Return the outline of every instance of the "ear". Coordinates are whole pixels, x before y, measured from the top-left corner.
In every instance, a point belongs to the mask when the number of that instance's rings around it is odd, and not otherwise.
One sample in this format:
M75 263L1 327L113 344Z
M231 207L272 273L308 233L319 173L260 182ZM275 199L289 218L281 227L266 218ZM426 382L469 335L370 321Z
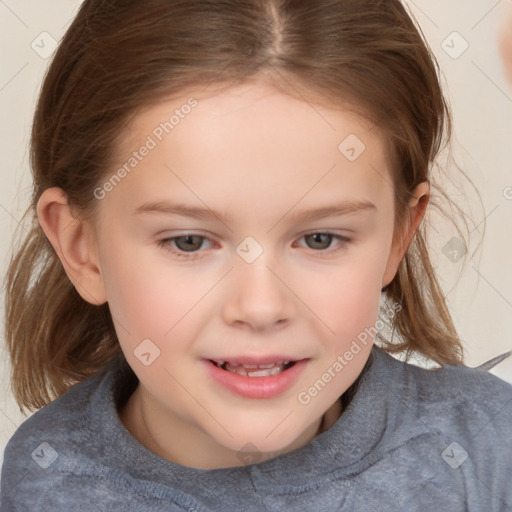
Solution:
M422 182L413 190L411 199L408 205L408 219L403 232L395 233L390 253L382 281L382 287L387 286L395 277L398 267L404 256L416 231L424 216L429 199L430 188L428 182Z
M503 62L506 75L508 80L512 85L512 10L507 15L506 21L503 25L499 34L499 40L498 38L500 52Z
M80 220L75 214L68 203L67 196L62 189L54 187L44 190L37 204L37 213L40 225L56 252L69 278L82 298L91 304L100 305L106 302L106 295L100 270L98 254L95 237L90 224Z

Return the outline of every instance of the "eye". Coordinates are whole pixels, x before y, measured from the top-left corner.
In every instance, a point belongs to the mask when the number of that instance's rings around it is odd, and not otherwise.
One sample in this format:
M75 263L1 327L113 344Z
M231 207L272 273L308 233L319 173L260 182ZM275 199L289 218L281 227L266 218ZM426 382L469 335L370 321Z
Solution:
M209 244L208 248L212 247L213 243L206 236L195 234L186 234L178 236L170 237L158 241L157 245L167 251L172 253L175 257L190 260L202 256L205 241ZM312 249L316 252L321 252L331 254L343 249L351 240L347 237L329 232L316 232L303 235L300 240L305 240L307 248ZM338 240L337 247L332 245ZM300 243L299 246L305 246Z
M203 243L206 238L202 236L194 235L184 235L186 236L175 237L172 239L179 250L186 252L194 252L200 249Z
M199 254L194 254L199 252L206 240L211 245L210 241L206 236L191 234L184 235L166 238L158 241L157 245L165 250L172 252L179 258L191 258L199 256Z
M302 237L306 242L307 247L316 251L325 251L331 247L333 242L337 240L341 247L335 248L333 252L339 250L351 240L347 237L328 232L317 232L313 233L307 234Z

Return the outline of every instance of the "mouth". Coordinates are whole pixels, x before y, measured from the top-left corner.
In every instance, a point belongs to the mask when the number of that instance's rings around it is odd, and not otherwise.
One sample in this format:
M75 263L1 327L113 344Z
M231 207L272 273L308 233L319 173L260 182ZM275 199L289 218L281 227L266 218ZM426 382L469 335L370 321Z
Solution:
M218 384L232 393L241 397L251 399L272 399L284 394L297 383L312 361L308 358L304 359L294 359L288 355L280 355L269 356L245 356L222 359L202 359L206 364L213 383Z
M250 364L233 361L215 360L209 360L215 365L223 370L246 377L267 377L277 375L287 370L295 365L297 361L291 360L276 361L276 362L261 364Z

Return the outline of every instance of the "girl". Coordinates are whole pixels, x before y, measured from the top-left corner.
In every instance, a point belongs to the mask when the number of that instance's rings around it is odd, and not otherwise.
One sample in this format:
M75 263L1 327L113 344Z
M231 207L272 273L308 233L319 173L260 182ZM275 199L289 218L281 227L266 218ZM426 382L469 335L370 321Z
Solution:
M11 262L7 278L6 334L13 368L13 389L20 406L38 410L17 431L6 448L2 477L2 510L92 511L272 511L397 510L503 511L512 509L512 388L486 371L464 367L461 345L428 257L423 220L431 194L430 170L451 125L439 84L436 63L399 0L248 1L86 0L60 45L46 77L34 120L31 155L34 174L33 228ZM389 354L420 355L440 367L431 371L396 359Z

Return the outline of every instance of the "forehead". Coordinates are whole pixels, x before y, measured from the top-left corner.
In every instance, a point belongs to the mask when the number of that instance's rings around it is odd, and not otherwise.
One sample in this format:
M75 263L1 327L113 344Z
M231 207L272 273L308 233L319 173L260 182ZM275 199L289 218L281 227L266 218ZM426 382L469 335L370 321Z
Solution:
M378 129L367 119L348 109L314 102L311 97L288 94L266 83L256 82L225 88L192 89L181 95L152 106L139 113L128 126L117 155L117 165L125 163L135 150L149 144L152 148L117 189L132 198L158 199L179 190L195 201L204 194L212 201L230 200L233 207L253 202L280 200L290 206L297 201L327 200L332 196L352 199L390 201L392 186L383 138Z

